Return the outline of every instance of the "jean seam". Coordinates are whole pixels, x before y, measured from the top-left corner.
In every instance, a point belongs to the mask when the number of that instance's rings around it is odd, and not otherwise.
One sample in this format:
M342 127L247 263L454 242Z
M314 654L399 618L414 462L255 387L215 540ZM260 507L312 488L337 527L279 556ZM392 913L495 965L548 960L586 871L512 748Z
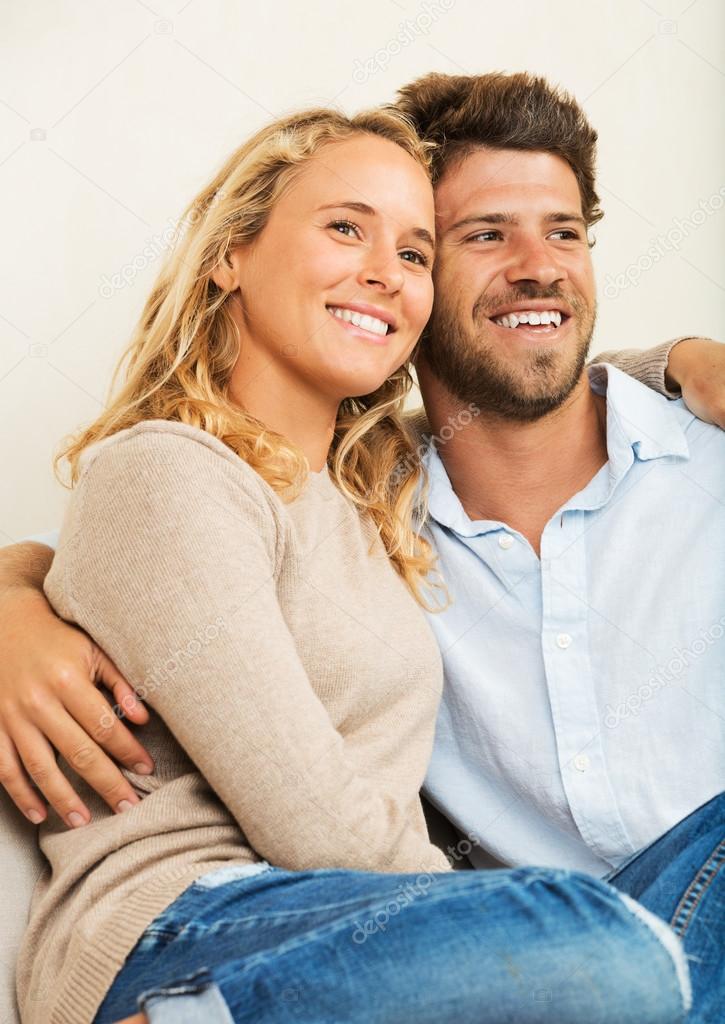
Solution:
M684 937L693 919L695 912L707 890L714 880L725 861L725 839L720 841L699 870L683 895L670 921L671 926L679 936Z

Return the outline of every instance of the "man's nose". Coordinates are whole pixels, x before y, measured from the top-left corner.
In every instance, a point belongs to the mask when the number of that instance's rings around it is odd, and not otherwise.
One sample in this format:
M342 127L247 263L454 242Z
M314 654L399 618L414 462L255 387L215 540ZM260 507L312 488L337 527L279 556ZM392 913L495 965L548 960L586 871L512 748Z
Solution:
M556 254L541 239L527 238L520 241L514 256L505 273L508 284L519 284L526 280L534 282L543 287L547 287L566 278L566 272L556 259Z

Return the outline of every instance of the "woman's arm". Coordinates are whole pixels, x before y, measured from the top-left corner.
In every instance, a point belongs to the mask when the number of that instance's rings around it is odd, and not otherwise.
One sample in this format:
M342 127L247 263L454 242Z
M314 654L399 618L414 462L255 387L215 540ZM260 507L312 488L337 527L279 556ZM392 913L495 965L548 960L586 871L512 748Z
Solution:
M59 619L49 606L41 587L53 558L53 549L30 542L0 549L0 628L2 632L0 667L0 781L20 810L36 824L47 816L41 793L67 824L73 828L90 821L90 812L56 764L54 747L116 811L123 802L136 803L139 798L112 758L131 768L142 763L153 771L153 762L140 743L120 721L94 683L99 680L112 692L117 703L132 721L141 724L148 720L148 713L134 697L132 689L113 664L85 633Z
M725 344L705 338L686 337L676 339L647 350L630 349L598 353L591 361L610 363L662 394L670 398L682 397L686 405L698 418L725 428Z
M410 806L400 806L373 780L362 775L311 684L278 601L275 575L279 569L275 511L257 475L240 459L178 432L140 433L98 451L74 495L60 548L46 583L46 591L63 616L72 617L106 649L127 677L142 681L137 692L158 713L236 819L253 848L272 863L293 870L338 866L367 870L445 870L447 858L410 824Z

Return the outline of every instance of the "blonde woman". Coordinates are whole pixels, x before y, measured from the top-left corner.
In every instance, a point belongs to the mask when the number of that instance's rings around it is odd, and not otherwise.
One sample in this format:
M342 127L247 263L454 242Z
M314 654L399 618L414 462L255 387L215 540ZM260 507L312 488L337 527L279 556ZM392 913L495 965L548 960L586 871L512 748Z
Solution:
M68 764L63 769L92 812L91 824L72 829L51 813L40 832L48 868L39 883L20 959L19 996L24 1024L109 1024L134 1014L133 1021L425 1022L536 1021L681 1021L687 1005L687 971L678 941L664 923L612 888L588 876L546 869L458 873L428 838L418 794L425 773L442 682L440 656L421 606L436 602L432 551L417 530L421 472L400 414L412 355L431 308L434 216L426 149L400 115L379 111L352 118L318 109L270 125L239 149L187 210L179 243L148 301L128 355L125 382L109 408L67 451L75 488L45 590L58 614L91 634L153 709L143 739L155 762L152 774L125 770L135 796L115 814Z

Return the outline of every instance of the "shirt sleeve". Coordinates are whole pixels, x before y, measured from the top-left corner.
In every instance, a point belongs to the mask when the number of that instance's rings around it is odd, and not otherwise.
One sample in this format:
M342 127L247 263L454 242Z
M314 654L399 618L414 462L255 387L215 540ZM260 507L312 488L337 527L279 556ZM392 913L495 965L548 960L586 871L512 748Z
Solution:
M668 389L666 383L666 373L670 351L675 345L689 338L682 336L646 350L637 349L613 350L596 354L589 363L607 362L644 384L651 389L671 399L681 398L681 392Z
M277 598L281 520L253 469L236 458L233 463L198 441L172 434L156 434L152 443L142 433L100 451L87 469L72 499L60 546L45 588L53 605L89 632L129 679L142 680L145 697L234 816L253 849L271 863L292 870L330 867L405 872L449 870L448 858L411 824L411 809L386 792L384 783L361 774L310 682Z

